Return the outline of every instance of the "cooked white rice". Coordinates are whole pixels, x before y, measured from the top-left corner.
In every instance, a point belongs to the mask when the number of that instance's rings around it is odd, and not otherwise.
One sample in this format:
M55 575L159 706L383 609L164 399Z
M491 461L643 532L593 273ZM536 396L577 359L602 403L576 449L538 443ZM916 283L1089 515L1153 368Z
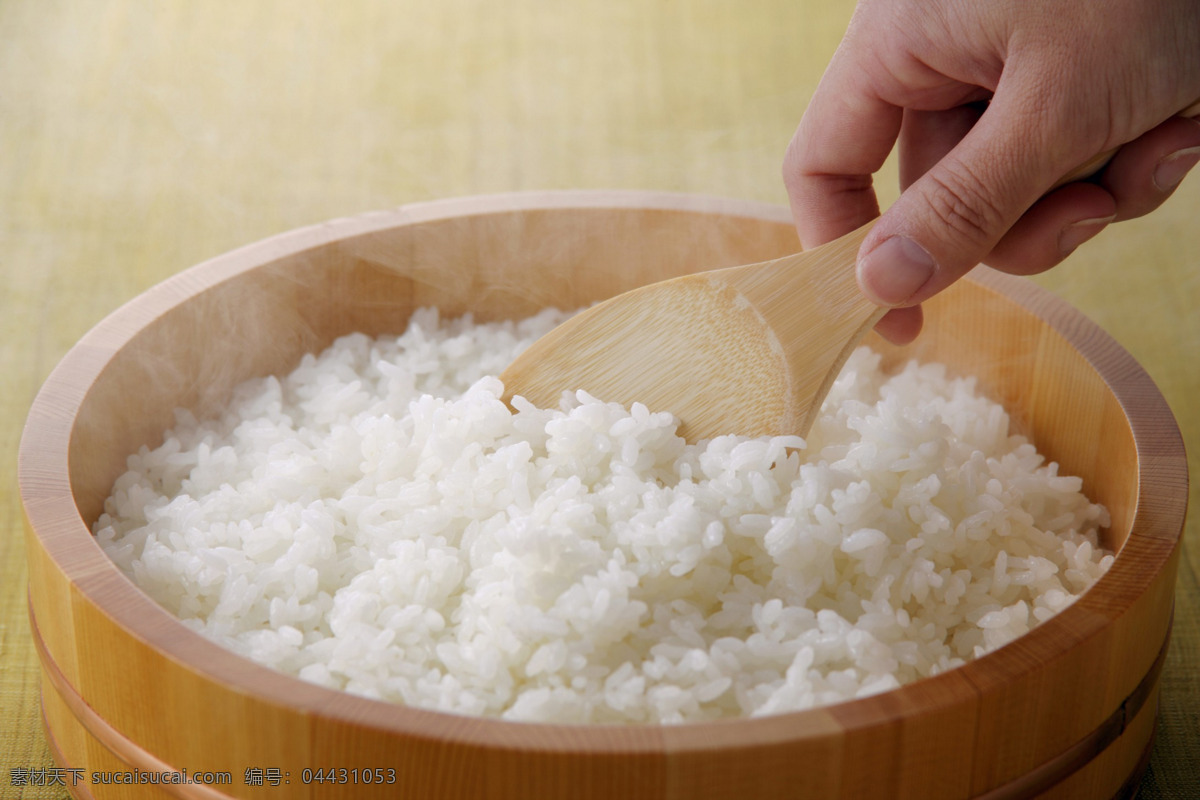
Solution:
M243 384L220 420L199 421L183 410L160 448L132 456L94 530L101 545L135 582L190 627L248 658L325 686L420 707L519 720L571 722L675 722L788 711L864 696L954 667L1016 638L1075 600L1113 561L1095 543L1108 515L1010 429L1004 409L976 393L971 379L949 379L943 366L911 364L889 378L880 373L875 353L857 350L836 383L809 438L718 438L692 447L675 436L673 417L637 405L628 410L580 394L566 397L560 410L539 410L518 399L514 414L501 401L498 374L519 350L562 318L552 311L518 324L476 325L422 310L400 338L345 337L283 379L268 377Z

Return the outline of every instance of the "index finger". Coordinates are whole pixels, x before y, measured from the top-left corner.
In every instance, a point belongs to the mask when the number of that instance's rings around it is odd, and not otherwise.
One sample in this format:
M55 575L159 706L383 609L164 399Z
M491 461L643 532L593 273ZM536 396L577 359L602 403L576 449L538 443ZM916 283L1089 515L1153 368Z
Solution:
M896 142L901 128L903 109L881 99L865 78L865 71L843 43L835 53L810 102L789 145L784 161L784 178L795 223L803 246L809 248L825 243L874 219L880 212L873 186L873 174L880 169Z

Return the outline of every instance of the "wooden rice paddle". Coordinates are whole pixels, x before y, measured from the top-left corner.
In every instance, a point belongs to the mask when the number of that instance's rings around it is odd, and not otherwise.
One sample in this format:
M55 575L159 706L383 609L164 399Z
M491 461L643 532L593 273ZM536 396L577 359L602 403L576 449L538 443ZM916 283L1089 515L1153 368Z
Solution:
M858 289L853 268L859 247L870 228L870 224L825 245L772 261L693 274L645 286L614 297L576 315L535 342L502 373L507 399L519 394L540 407L557 407L562 391L581 389L600 399L629 406L638 401L653 410L670 410L680 418L679 434L690 442L728 433L749 435L806 434L831 384L852 350L886 310L868 301Z
M824 246L767 262L697 273L631 290L582 312L537 341L502 372L506 402L519 395L541 407L556 407L563 391L581 389L602 400L629 405L639 401L653 410L670 410L680 419L679 434L691 442L731 433L752 436L786 434L806 435L829 389L851 352L887 310L868 301L857 288L854 265L859 247L874 223L870 223ZM1059 180L1054 187L1095 174L1114 156L1115 150L1100 154ZM1200 114L1200 101L1181 112L1181 116Z

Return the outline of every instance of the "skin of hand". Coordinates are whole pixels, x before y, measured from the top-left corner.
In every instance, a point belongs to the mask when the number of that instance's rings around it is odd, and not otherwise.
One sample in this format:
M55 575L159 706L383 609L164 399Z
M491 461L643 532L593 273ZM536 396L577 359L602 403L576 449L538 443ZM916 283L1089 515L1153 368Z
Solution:
M920 304L981 262L1014 274L1031 274L1051 268L1112 221L1142 216L1161 205L1200 157L1200 119L1176 116L1200 98L1200 0L860 0L846 33L799 124L784 160L784 180L802 245L807 248L829 241L880 215L871 178L898 142L902 195L878 221L858 253L857 276L861 290L875 302L891 307L876 329L897 344L914 339L922 326ZM1120 148L1104 169L1090 178L1053 188L1057 181L1096 155Z

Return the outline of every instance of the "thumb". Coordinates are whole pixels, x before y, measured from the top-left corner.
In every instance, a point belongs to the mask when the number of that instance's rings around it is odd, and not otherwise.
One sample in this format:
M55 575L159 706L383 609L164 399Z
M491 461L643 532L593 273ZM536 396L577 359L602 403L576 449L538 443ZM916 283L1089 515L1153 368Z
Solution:
M877 223L860 250L857 279L863 292L878 304L895 307L916 305L941 291L982 261L1029 207L1052 186L1054 177L1065 173L1074 165L1070 153L1078 153L1080 148L1063 146L1071 140L1065 133L1038 131L1037 110L1002 107L999 91L994 102L969 132L939 161L904 191ZM1044 127L1053 126L1043 116L1039 123ZM1038 142L1053 143L1040 148Z

